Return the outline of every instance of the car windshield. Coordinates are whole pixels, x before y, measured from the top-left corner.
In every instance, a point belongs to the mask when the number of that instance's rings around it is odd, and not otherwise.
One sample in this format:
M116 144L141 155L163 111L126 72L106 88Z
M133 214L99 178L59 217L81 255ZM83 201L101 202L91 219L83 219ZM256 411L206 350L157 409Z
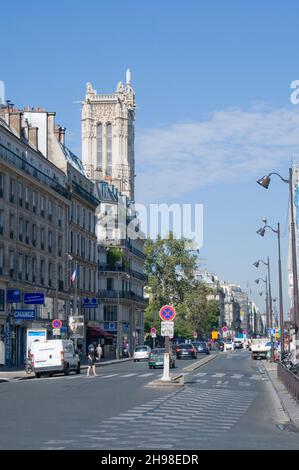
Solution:
M189 349L191 348L192 350L193 345L191 344L180 344L178 347L178 348L183 349Z
M141 347L136 347L135 350L135 352L140 352L147 351L147 347L145 346L139 346Z

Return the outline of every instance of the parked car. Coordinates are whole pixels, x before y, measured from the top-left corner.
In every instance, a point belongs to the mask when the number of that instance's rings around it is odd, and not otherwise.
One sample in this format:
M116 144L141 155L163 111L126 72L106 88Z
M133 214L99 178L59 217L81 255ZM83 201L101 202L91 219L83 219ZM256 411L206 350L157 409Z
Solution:
M181 359L184 357L189 357L195 359L197 358L197 351L193 344L182 343L176 346L176 355L177 359Z
M149 358L149 367L150 369L158 367L164 367L164 360L165 348L156 348L151 351ZM170 349L170 359L169 364L170 368L174 368L175 366L175 357Z
M75 353L73 341L69 340L55 340L39 341L32 343L30 353L31 361L33 368L33 370L37 378L40 378L42 374L64 373L65 375L69 375L71 369L80 375L80 360L78 354Z
M238 339L235 339L234 342L234 349L243 349L243 341Z
M133 354L133 358L134 362L146 359L147 360L148 360L151 350L151 348L150 347L146 345L141 345L143 346L136 346L134 351Z
M208 354L210 354L210 350L206 342L202 341L197 341L192 343L196 349L197 351L197 353Z
M229 351L230 349L230 351L234 350L234 343L232 341L228 340L224 342L224 349L225 351Z

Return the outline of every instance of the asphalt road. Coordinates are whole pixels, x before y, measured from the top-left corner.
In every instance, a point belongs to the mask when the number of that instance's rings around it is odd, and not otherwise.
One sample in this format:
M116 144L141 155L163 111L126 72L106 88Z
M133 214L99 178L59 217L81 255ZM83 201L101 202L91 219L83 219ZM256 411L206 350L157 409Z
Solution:
M262 361L252 361L247 351L220 354L215 360L193 372L186 372L185 367L196 363L190 360L177 361L177 372L182 371L185 375L185 387L148 388L148 383L162 374L162 370L149 370L146 362L126 362L97 368L98 377L86 378L85 374L14 381L0 384L0 449L67 449L71 450L92 449L167 449L171 450L192 449L299 449L299 433L283 425L277 403L277 398L263 370Z

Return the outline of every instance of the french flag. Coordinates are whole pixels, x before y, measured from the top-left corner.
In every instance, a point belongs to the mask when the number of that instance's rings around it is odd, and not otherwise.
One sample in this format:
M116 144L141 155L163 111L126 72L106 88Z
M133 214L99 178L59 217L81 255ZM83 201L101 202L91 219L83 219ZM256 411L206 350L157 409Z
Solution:
M70 279L72 284L74 283L76 278L78 274L78 269L76 268L72 274Z

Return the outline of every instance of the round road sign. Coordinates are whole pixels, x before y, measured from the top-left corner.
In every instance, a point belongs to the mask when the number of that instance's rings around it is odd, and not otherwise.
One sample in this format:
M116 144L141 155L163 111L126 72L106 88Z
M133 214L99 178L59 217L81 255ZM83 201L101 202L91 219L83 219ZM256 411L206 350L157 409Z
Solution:
M152 334L156 334L157 332L156 328L155 327L151 327L150 332Z
M222 326L222 331L225 332L229 331L228 330L228 329L225 325L223 328Z
M173 307L169 305L164 305L160 310L159 314L160 318L164 321L171 321L175 319L176 313L174 307Z
M52 322L52 327L55 329L60 329L62 325L62 323L60 319L54 319Z

